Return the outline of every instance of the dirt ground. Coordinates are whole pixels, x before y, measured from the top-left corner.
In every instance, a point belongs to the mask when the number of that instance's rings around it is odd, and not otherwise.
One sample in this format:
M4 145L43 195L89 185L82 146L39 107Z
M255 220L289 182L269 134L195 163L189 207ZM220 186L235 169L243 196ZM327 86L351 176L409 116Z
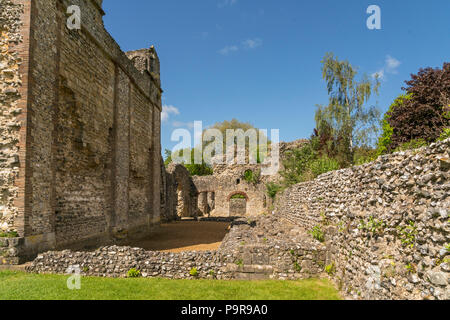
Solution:
M126 245L134 247L139 247L151 251L176 252L191 251L210 251L217 250L228 231L230 223L215 222L181 221L171 223L162 225L160 229L147 238L137 241L133 241Z

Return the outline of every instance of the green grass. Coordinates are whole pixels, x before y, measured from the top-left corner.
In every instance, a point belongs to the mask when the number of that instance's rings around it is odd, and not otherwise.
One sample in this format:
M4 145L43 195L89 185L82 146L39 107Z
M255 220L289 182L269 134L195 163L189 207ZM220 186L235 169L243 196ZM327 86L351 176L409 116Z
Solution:
M184 280L148 279L118 279L87 277L83 277L81 281L81 290L68 290L66 284L68 277L59 275L41 275L29 274L21 272L6 271L0 273L0 300L340 300L339 294L329 281L325 279L314 279L298 281L250 281Z

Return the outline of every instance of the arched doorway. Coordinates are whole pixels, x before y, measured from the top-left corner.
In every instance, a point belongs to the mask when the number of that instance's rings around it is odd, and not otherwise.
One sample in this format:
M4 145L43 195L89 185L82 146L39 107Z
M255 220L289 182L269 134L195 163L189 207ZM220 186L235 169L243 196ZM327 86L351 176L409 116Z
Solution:
M230 194L228 198L229 206L229 216L232 217L245 216L247 213L247 209L248 195L243 192L235 192L231 194Z

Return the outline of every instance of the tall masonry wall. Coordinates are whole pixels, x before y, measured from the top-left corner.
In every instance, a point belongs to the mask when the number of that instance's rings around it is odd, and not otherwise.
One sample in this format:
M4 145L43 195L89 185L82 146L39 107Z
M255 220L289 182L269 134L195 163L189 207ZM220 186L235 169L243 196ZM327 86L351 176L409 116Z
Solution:
M297 185L287 190L276 201L276 213L309 230L318 225L324 232L328 251L327 262L329 269L340 288L352 298L375 299L450 299L450 287L449 283L450 265L449 257L450 231L449 218L450 194L450 162L449 155L450 139L419 150L398 153L381 157L377 161L365 165L326 174L313 181Z
M160 221L161 157L160 135L162 90L159 75L159 59L153 48L124 53L104 28L102 0L0 0L1 37L0 76L1 83L0 100L1 104L0 177L0 227L3 232L17 231L19 239L9 240L9 252L3 252L4 262L11 263L45 250L86 246L146 234ZM81 10L81 30L68 30L66 10L69 5L77 5Z

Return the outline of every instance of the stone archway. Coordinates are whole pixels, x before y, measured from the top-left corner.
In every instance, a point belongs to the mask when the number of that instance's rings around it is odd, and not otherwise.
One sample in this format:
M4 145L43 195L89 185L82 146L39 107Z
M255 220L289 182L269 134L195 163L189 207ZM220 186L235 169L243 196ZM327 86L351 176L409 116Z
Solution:
M233 192L228 196L229 210L229 215L230 217L241 216L246 216L247 214L247 204L249 200L249 199L248 195L244 192Z

